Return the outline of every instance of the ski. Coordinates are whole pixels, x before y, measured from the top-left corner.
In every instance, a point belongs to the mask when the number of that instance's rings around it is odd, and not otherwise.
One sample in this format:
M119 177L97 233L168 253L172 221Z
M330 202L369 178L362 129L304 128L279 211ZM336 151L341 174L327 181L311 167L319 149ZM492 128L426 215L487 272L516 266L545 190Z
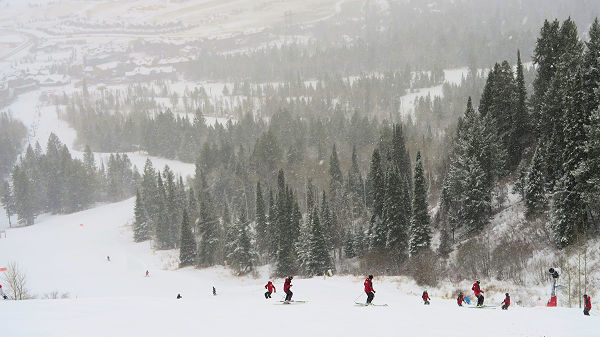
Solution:
M377 304L369 303L371 304L363 303L355 302L356 305L361 306L380 306L385 307L389 305L387 304Z
M282 301L278 301L285 304L300 303L306 303L309 301L305 300L296 300L286 301L280 300Z
M492 306L485 305L481 306L469 306L469 308L473 308L486 309L495 309L499 306Z

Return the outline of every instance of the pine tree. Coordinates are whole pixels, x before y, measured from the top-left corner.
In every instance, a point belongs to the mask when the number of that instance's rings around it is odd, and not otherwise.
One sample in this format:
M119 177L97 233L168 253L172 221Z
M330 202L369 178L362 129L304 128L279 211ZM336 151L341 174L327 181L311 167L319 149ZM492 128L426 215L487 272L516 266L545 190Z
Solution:
M186 209L184 209L182 217L182 221L180 233L180 254L179 259L180 261L179 268L192 265L196 262L196 244L195 239L190 227L188 214Z
M374 149L371 162L370 176L372 183L372 191L373 209L370 223L371 229L370 235L371 237L371 242L370 244L373 249L384 249L386 244L388 230L384 221L384 216L383 211L385 200L385 178L383 173L381 160L378 149Z
M198 245L198 266L203 267L209 267L215 265L217 262L217 252L219 251L220 243L219 241L221 224L215 214L212 198L205 180L202 175L199 179L205 183L201 183L201 191L199 191L200 199L199 203L200 213L199 229L200 239Z
M265 211L265 205L264 201L260 182L257 182L256 191L256 202L255 200L256 207L255 216L256 228L258 251L261 253L267 253L269 246L269 235L267 219Z
M9 227L12 227L11 216L15 214L15 202L11 187L6 180L2 185L0 192L0 202L5 210L5 212L8 218L9 223Z
M18 221L20 225L27 226L34 224L36 214L34 209L33 196L34 192L33 187L25 171L18 166L15 166L12 175L12 182L14 199L16 207L15 208L15 212L18 217Z
M313 208L310 239L310 261L308 267L309 275L320 275L333 267L329 253L327 243L324 235L324 231L320 224L319 217L316 209Z
M424 250L429 249L431 241L431 235L430 220L428 211L427 196L427 185L425 178L420 152L417 152L414 177L413 210L413 214L411 224L411 228L410 251L411 255L415 255Z
M452 251L452 239L450 233L450 231L446 225L443 225L443 226L440 232L440 244L437 251L438 256L442 258L447 258Z
M600 23L597 17L595 18L589 30L589 40L586 44L586 49L583 58L583 62L584 76L583 74L586 107L586 111L593 111L597 109L600 103L600 101L596 92L600 84Z
M524 197L526 208L526 214L529 216L533 216L541 214L544 210L546 205L545 179L544 177L545 169L543 149L543 145L540 144L536 149L527 177L526 181Z
M248 226L248 222L246 218L245 212L242 211L234 224L235 232L234 239L231 243L232 247L230 254L228 255L228 259L237 275L247 274L253 270L257 258L257 254L254 249Z
M150 239L149 222L139 189L136 193L136 197L134 209L135 218L133 231L134 233L134 242L142 242Z
M352 161L350 169L348 172L348 189L351 200L352 213L352 217L354 218L362 214L362 212L364 201L364 193L363 180L360 172L356 150L356 146L353 146L352 153Z
M156 217L154 221L155 242L156 248L161 249L169 249L170 247L169 242L170 244L169 227L170 221L168 217L167 208L167 196L164 184L161 176L159 173L158 177L157 182L158 195L156 200L157 204L157 210Z
M509 156L509 165L513 166L520 162L523 151L529 144L530 124L527 103L527 92L524 78L522 61L521 63L520 50L517 53L517 63L515 85L514 87L515 93L513 115L511 119L511 127L509 139L509 146L508 150Z
M407 193L408 187L401 177L400 174L396 168L390 168L387 175L386 188L386 197L384 205L384 219L388 231L387 234L386 246L390 251L395 262L398 265L405 261L408 255L409 232L410 224L410 208L407 202Z

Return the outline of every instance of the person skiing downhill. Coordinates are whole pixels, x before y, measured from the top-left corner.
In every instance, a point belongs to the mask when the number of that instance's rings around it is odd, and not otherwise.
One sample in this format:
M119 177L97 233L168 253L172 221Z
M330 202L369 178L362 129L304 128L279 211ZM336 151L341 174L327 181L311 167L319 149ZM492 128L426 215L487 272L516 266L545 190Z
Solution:
M462 306L462 303L465 301L464 296L462 292L460 292L457 298L457 302L458 306Z
M293 293L290 288L292 287L291 281L292 283L293 276L289 276L285 279L283 289L286 294L285 301L283 302L287 303L291 302L291 301L293 294Z
M480 287L480 282L478 279L473 285L472 289L474 293L475 297L477 297L478 300L477 305L478 307L483 306L484 302L484 299L483 292Z
M0 296L5 300L9 299L8 298L8 297L4 292L2 288L2 285L0 285Z
M374 295L376 291L373 288L372 279L373 281L373 275L367 275L369 276L365 279L364 286L364 290L367 295L367 299L366 303L367 305L371 304L372 300L374 299Z
M269 282L265 285L265 289L267 289L267 291L264 295L266 299L267 299L271 298L271 294L276 291L275 287L271 281L267 281Z
M149 277L149 271L147 270L145 274L145 277Z
M504 310L507 310L510 305L510 298L509 293L506 293L505 296L506 296L502 303L502 307L500 307Z
M583 311L584 315L588 316L590 315L589 313L592 307L591 301L591 297L586 294L583 295L584 299L584 309Z
M427 290L425 290L422 295L422 298L424 302L424 305L428 305L430 304L429 299L430 301L430 298L428 294Z

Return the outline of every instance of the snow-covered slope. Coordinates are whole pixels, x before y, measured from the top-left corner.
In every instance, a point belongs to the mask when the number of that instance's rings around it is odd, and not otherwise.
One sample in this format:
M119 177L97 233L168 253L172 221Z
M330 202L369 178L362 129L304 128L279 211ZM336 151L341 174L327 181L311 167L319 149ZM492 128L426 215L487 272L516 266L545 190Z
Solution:
M296 279L293 288L295 298L309 300L306 304L280 305L282 280L274 280L279 292L268 302L262 296L269 271L264 267L259 278L235 278L224 268L172 270L176 263L177 251L153 252L149 242L138 244L131 242L131 229L125 224L132 219L133 199L103 206L70 215L43 217L33 226L8 230L6 239L0 239L0 267L15 260L26 271L29 290L38 296L54 291L70 293L70 299L55 300L1 301L2 336L208 336L277 336L385 336L389 335L426 336L462 336L476 333L491 336L597 336L600 316L585 317L576 309L534 307L528 308L513 306L510 310L458 308L453 299L442 300L440 294L430 291L433 298L431 306L422 306L419 296L413 295L415 287L396 278L376 278L374 284L377 291L375 303L388 303L389 307L358 307L353 304L354 299L364 300L361 277L345 277ZM212 296L212 286L216 287L218 295ZM179 292L183 300L174 299ZM151 277L143 277L147 269Z

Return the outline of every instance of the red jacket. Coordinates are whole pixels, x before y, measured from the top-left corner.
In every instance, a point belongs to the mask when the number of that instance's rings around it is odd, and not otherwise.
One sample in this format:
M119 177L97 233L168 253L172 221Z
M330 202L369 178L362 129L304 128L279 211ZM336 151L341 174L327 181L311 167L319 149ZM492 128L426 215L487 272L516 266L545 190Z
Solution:
M290 288L292 286L291 281L289 278L286 278L284 282L284 284L283 288L284 292L287 292Z
M430 300L430 299L427 292L423 292L423 293L422 297L423 301L427 301Z
M462 304L464 301L464 297L461 295L460 294L457 298L457 303L458 305L462 305Z
M372 279L367 278L364 283L364 290L366 293L373 292L374 292L373 286L372 283Z
M592 307L591 302L591 297L589 296L588 295L585 299L585 308L591 310Z
M506 296L506 297L503 302L507 307L510 306L510 296Z
M476 281L473 285L472 289L476 297L480 296L479 295L484 293L480 288L479 284Z
M266 286L265 284L265 289L269 290L267 291L270 292L276 292L275 286L273 285L271 281L270 280Z

